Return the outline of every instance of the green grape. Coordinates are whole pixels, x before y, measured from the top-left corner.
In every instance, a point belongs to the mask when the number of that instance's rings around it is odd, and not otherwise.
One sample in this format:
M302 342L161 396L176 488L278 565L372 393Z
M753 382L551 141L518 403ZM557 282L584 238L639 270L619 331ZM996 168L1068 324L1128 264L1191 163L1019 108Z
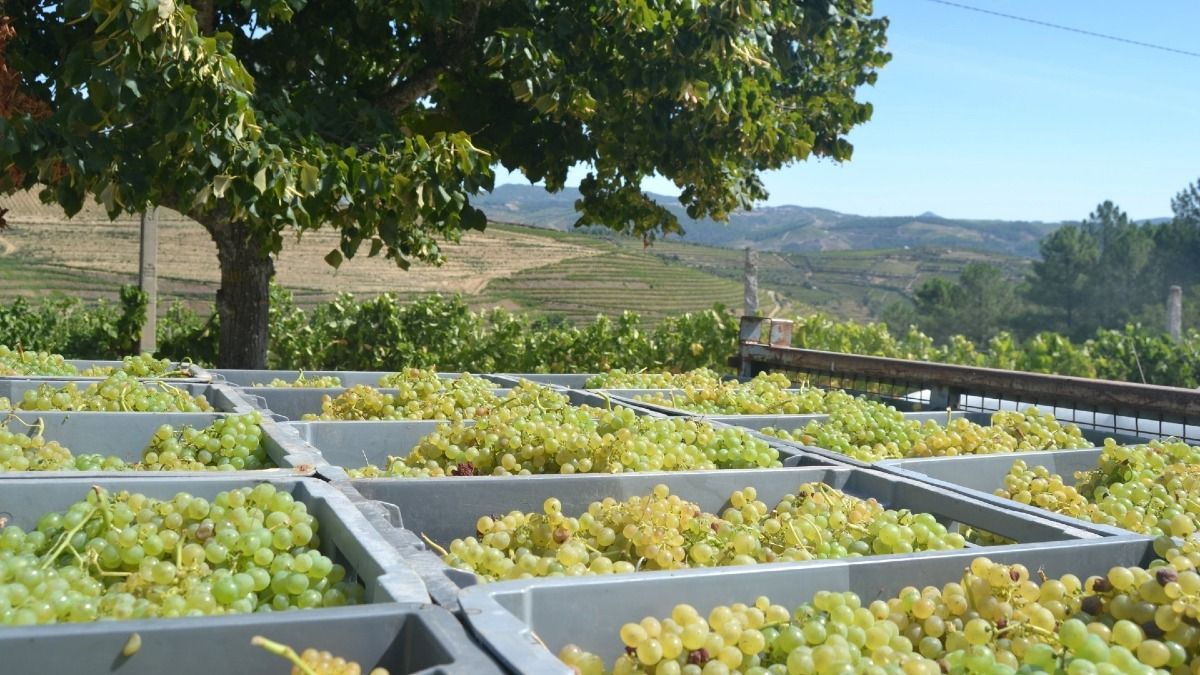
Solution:
M101 381L88 384L81 390L78 384L72 382L57 388L51 384L41 384L35 389L26 390L17 406L21 410L47 411L52 410L83 411L146 412L205 412L213 410L211 406L202 396L192 396L185 390L166 382L156 381L143 382L124 372L118 372Z
M0 375L41 375L45 376L60 375L76 375L76 367L65 360L64 356L47 352L22 350L19 346L16 350L0 344Z
M718 373L706 368L701 368L683 373L632 371L621 369L614 369L602 374L592 376L585 381L585 388L592 389L612 388L631 389L670 388L695 387L699 388L719 385L722 379Z
M791 389L792 383L785 375L761 373L749 382L705 380L689 381L676 385L680 392L646 394L635 397L639 401L705 414L799 414L825 411L827 391L805 386L798 389Z
M437 377L436 371L412 369L407 371L384 376L380 382L381 387L397 389L396 393L389 393L364 385L351 387L337 397L323 396L322 413L305 415L303 419L354 420L421 419L470 419L498 404L501 400L494 392L496 385L489 380L466 373L455 379L445 380Z
M772 509L758 499L754 487L733 492L722 515L706 513L696 504L670 494L668 486L659 484L649 494L620 501L610 498L590 504L584 512L574 516L563 513L558 499L547 499L541 514L513 511L502 517L481 516L476 525L476 536L453 540L443 552L446 564L471 571L487 581L561 575L570 576L848 557L913 551L959 549L966 545L962 537L946 531L931 515L885 509L873 499L858 499L822 483L809 483L786 496Z
M169 425L160 426L143 452L142 461L135 469L176 471L181 470L256 470L275 467L262 443L261 412L254 412L218 418L203 430L185 426L178 430Z
M328 388L341 387L342 385L340 377L334 376L318 376L314 377L306 376L302 370L295 380L289 381L279 378L272 379L269 383L252 383L251 386L261 386L283 388Z
M1071 573L1057 578L1033 577L1023 564L1004 565L976 557L960 578L940 586L906 587L895 594L868 602L851 592L817 591L809 601L790 610L765 598L712 608L706 616L687 604L676 605L668 615L610 627L609 640L623 652L607 670L603 659L568 643L557 651L561 661L587 675L733 672L788 675L815 673L867 673L979 675L1078 673L1129 674L1190 673L1200 666L1200 629L1193 620L1200 612L1200 576L1194 566L1200 559L1200 541L1192 537L1183 543L1163 538L1155 547L1172 561L1157 560L1148 568L1116 567L1106 576L1082 580Z
M292 663L291 675L362 675L362 667L356 662L339 657L327 651L308 648L299 653L289 646L275 642L261 636L253 636L251 643L287 660ZM380 667L369 670L369 675L389 675L389 671Z
M1121 446L1111 439L1107 439L1094 470L1076 473L1074 486L1042 466L1029 467L1024 461L1015 461L996 495L1072 517L1152 535L1190 536L1200 528L1200 510L1195 497L1200 493L1200 449L1172 439L1131 446Z
M893 407L841 392L828 392L825 404L828 419L823 422L810 422L801 430L789 431L766 427L761 432L786 440L827 449L867 462L912 457L948 456L1091 447L1076 425L1061 425L1051 414L1044 414L1033 408L1019 412L1001 411L993 414L991 426L983 426L962 417L948 419L944 426L930 420L923 424L906 418Z
M573 405L565 394L531 382L522 382L501 399L486 408L474 409L474 424L457 422L440 426L437 431L422 438L407 456L390 458L385 467L369 466L349 471L353 477L415 477L461 475L521 475L555 473L615 473L634 471L725 469L781 466L777 450L739 428L717 428L699 419L641 417L629 408L615 407L609 410Z
M121 366L116 368L109 366L94 366L78 373L82 376L97 376L106 377L119 372L138 378L186 377L190 375L185 363L177 368L167 359L156 359L148 353L144 353L137 356L127 356L122 359Z
M263 565L258 552L271 545L271 533L294 532L301 526L316 534L319 524L305 506L268 483L218 493L211 501L182 492L164 500L130 492L110 493L98 487L64 511L44 513L29 532L12 525L0 529L0 625L15 625L163 617L211 615L351 604L361 601L365 590L315 548L315 534L309 544L292 544ZM311 564L303 588L273 581L289 575L282 565L303 557Z

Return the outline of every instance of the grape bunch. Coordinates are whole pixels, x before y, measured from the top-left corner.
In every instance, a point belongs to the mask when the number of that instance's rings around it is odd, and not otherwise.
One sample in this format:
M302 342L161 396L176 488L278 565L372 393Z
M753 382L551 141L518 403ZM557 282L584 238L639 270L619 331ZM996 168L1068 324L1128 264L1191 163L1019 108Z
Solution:
M327 395L322 398L322 413L305 415L303 419L342 420L437 419L470 419L500 402L500 397L493 392L495 385L488 380L464 373L461 377L450 380L437 379L436 372L414 370L383 377L380 385L398 390L394 393L389 393L364 385L357 385L334 397Z
M338 606L360 602L365 590L346 576L346 570L319 551L318 521L290 493L265 483L220 493L211 501L182 492L162 500L131 492L110 493L97 486L65 511L44 513L30 532L11 524L0 530L0 625L20 625L159 617L195 616Z
M613 388L626 389L683 388L687 387L700 388L720 385L722 378L718 373L707 368L701 368L683 373L636 371L628 371L624 369L614 369L602 374L595 375L587 379L584 386L589 389Z
M1200 449L1175 440L1155 441L1142 445L1122 446L1107 438L1095 470L1076 473L1074 485L1041 465L1031 467L1024 461L1015 461L996 495L1072 517L1152 535L1190 536L1200 527Z
M361 675L363 671L359 664L334 655L330 652L309 648L298 654L292 647L272 641L262 636L254 636L251 641L253 645L261 647L271 653L284 658L292 663L291 675ZM380 667L370 670L368 675L390 675L385 668Z
M784 375L763 373L746 383L734 381L718 382L704 382L696 385L686 384L679 387L679 392L645 394L636 396L636 400L703 414L800 414L825 412L828 406L826 400L827 392L817 388L804 386L798 389L791 389L792 382Z
M983 426L964 417L948 418L944 426L930 419L923 423L908 419L893 407L838 392L831 392L827 397L828 419L823 422L811 421L800 430L790 431L769 427L760 430L765 434L834 451L867 462L914 457L955 456L1055 449L1078 449L1092 446L1075 424L1063 425L1050 414L1031 408L1021 412L1001 411L993 414L991 426Z
M722 515L703 512L699 505L671 494L667 485L657 485L650 493L620 501L610 498L592 503L577 517L564 514L559 499L546 499L541 513L512 512L502 517L481 516L476 524L477 538L455 539L443 553L444 562L453 567L468 570L489 581L547 576L626 573L638 571L751 564L930 550L960 549L966 546L962 536L950 533L930 515L886 509L873 499L861 499L841 492L823 483L808 483L785 497L772 509L758 499L754 487L733 492Z
M640 417L630 408L616 407L610 410L570 405L567 395L524 381L500 401L484 411L478 410L473 424L458 422L441 426L435 432L422 438L407 456L389 458L386 467L369 466L349 471L351 477L417 477L463 475L520 475L558 473L604 473L776 467L781 465L777 450L743 430L732 428L719 429L699 419Z
M185 426L177 430L170 425L160 426L143 452L142 462L134 468L146 470L178 471L182 470L203 471L208 470L229 471L266 469L274 466L262 443L261 412L254 412L218 418L203 430Z
M184 425L178 430L170 425L160 426L143 451L141 462L128 463L119 457L96 454L75 455L57 442L47 441L42 437L40 426L35 426L35 435L27 435L0 427L0 473L11 471L223 471L264 469L274 466L262 445L261 414L257 411L217 419L203 430Z
M60 387L47 383L25 391L17 407L23 410L46 411L54 410L75 411L146 412L207 412L213 409L204 397L191 395L186 390L166 382L156 381L143 382L124 372L118 372L101 381L92 383L81 389L77 383L72 382ZM12 402L0 398L0 406L12 408Z
M290 381L280 378L276 378L265 384L261 383L253 383L250 385L258 387L262 386L278 388L330 388L341 387L342 383L340 377L336 376L307 376L302 370L298 375L296 379Z
M1010 675L1039 673L1074 675L1146 675L1195 673L1200 667L1200 572L1200 544L1194 537L1180 543L1164 538L1154 544L1160 557L1147 568L1116 566L1103 575L1081 579L1071 573L1052 579L1018 564L1006 565L976 557L958 580L939 586L905 587L896 595L868 602L852 592L818 591L810 601L790 610L761 595L752 603L717 606L704 615L688 604L677 604L665 618L650 617L622 625L611 639L625 652L612 663L612 674L697 675L783 675L841 673L876 673L906 675ZM564 645L558 656L582 675L607 673L602 659L573 645Z
M10 376L15 375L75 375L77 368L60 355L42 351L29 351L18 348L13 349L0 344L0 375Z
M186 377L190 375L186 363L177 368L167 359L156 359L150 354L144 353L137 356L125 356L120 367L104 366L93 366L78 373L82 376L90 377L95 376L106 377L119 372L138 378Z

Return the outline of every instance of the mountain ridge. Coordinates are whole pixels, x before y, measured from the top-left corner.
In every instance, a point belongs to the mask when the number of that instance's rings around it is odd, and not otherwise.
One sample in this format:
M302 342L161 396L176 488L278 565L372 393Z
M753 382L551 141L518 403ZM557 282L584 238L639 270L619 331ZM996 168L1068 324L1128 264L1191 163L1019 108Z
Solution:
M728 224L689 218L675 197L650 195L680 219L686 235L669 237L687 242L733 248L751 246L758 250L797 253L806 252L934 246L985 251L1033 259L1039 256L1038 241L1066 222L986 220L944 218L928 211L913 216L860 216L822 208L794 205L764 206L731 215ZM537 185L503 184L490 193L472 200L491 220L543 227L563 231L572 230L577 217L573 204L581 196L576 188L567 188L557 193L550 193Z

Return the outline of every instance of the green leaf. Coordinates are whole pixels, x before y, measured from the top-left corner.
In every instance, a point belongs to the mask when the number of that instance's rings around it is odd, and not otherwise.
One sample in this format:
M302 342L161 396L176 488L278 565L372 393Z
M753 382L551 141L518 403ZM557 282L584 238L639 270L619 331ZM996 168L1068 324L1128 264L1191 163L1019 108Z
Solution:
M266 167L262 167L255 173L253 180L253 184L260 194L266 191Z
M234 179L234 177L229 175L219 175L214 178L212 185L212 193L218 198L222 198Z
M319 175L317 167L307 164L302 164L300 174L300 186L302 191L310 196L318 190L318 181Z
M343 256L341 252L335 249L329 252L324 258L325 262L337 270L343 261Z

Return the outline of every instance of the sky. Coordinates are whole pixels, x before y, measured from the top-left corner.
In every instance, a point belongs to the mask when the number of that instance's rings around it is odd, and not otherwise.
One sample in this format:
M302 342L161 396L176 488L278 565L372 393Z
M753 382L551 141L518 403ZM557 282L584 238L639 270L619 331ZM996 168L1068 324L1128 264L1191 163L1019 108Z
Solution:
M1083 219L1103 200L1112 200L1136 219L1170 216L1170 198L1200 177L1200 58L1092 37L939 4L931 0L876 0L875 13L889 17L888 48L894 58L880 73L876 86L860 89L859 98L875 105L873 119L850 133L854 159L844 164L815 159L764 174L770 205L797 204L863 215L913 215L929 211L945 217L1056 221ZM963 4L1186 51L1199 52L1200 1L1187 0L956 0ZM673 183L658 177L646 180L642 188L660 194L679 194ZM522 176L499 171L497 183L527 183ZM587 170L577 166L568 184L576 186Z

